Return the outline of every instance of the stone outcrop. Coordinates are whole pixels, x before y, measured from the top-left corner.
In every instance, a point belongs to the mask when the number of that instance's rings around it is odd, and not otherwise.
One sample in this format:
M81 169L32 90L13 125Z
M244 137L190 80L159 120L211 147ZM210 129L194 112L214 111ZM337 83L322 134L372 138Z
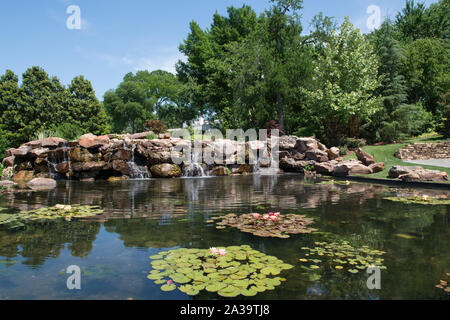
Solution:
M52 179L44 178L36 178L27 183L27 187L35 191L44 191L51 190L55 188L56 188L56 181Z
M149 140L149 136L155 137L150 131L131 135L112 135L96 136L92 134L83 135L76 141L68 141L59 138L31 141L17 148L6 150L3 164L9 168L14 168L14 182L26 183L35 178L72 179L84 181L116 179L145 178L171 178L183 175L194 176L203 174L221 176L233 174L251 174L259 168L271 166L270 158L272 150L271 141L252 141L243 143L222 139L198 141L187 141L164 134L158 136L161 138ZM289 172L314 172L327 175L339 175L368 174L377 170L379 166L373 169L356 160L344 161L339 156L339 148L328 148L315 138L310 137L282 136L276 142L279 147L278 155L280 169ZM182 147L192 145L193 159L183 159ZM195 162L198 155L209 158L214 160L206 166L205 161ZM260 158L257 164L250 162L258 152ZM223 160L215 157L223 154Z
M443 172L436 170L427 170L422 167L418 166L395 166L390 169L389 174L389 178L397 178L403 181L408 182L419 182L423 181L440 182L447 181L449 180L447 172Z
M374 157L360 148L358 148L355 152L356 155L359 161L361 161L365 166L369 166L376 163L374 162L376 162Z
M418 143L412 144L404 148L397 151L395 155L398 158L404 160L418 160L441 159L450 159L450 140L445 142L433 143Z

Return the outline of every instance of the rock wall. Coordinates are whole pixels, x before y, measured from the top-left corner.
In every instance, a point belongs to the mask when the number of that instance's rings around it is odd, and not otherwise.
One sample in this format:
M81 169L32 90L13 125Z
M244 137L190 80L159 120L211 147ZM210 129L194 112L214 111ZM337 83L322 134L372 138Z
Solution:
M170 178L184 176L246 174L255 172L259 167L271 167L270 158L260 159L257 165L250 164L250 154L256 154L258 150L266 150L267 157L271 149L270 142L254 141L246 142L244 146L236 141L224 140L192 142L172 137L168 134L160 135L158 139L150 140L146 138L151 132L122 136L116 135L97 136L88 134L75 141L68 141L58 138L50 138L26 143L18 148L6 150L4 163L16 183L24 183L36 178L69 179L86 181L103 180L115 180L143 178ZM289 172L315 171L320 174L333 175L369 174L374 172L373 164L369 164L364 157L358 160L344 161L339 156L338 148L329 149L314 138L301 138L293 136L278 137L280 169ZM193 148L200 146L201 154L209 154L213 157L218 154L223 154L228 165L217 161L207 166L203 161L196 162L197 154L193 154L192 160L176 165L173 160L183 157L178 150L190 144ZM245 164L238 164L238 154L241 154L244 147Z
M395 155L398 158L405 160L417 160L440 159L450 159L450 141L445 142L435 143L416 143L399 150Z

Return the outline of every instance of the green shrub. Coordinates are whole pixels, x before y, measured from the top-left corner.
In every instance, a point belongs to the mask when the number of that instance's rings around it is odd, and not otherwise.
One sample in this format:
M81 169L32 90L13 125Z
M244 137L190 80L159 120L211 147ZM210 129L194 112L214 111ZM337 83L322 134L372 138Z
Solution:
M159 120L149 120L145 122L144 127L149 130L154 132L155 134L159 134L166 133L168 130L168 128L163 121Z
M366 145L366 140L364 139L351 138L347 138L343 140L342 146L347 146L349 150L353 150L357 149Z
M349 151L347 146L343 146L339 147L339 156L341 157L345 156L348 152Z
M57 126L54 131L55 137L64 138L62 139L69 140L77 140L82 134L83 136L83 131L77 126L73 124L69 123L64 123Z
M397 141L399 139L400 135L400 127L398 121L393 121L395 122L383 122L381 128L378 133L379 133L380 139L384 142L392 143Z
M147 135L147 139L149 140L153 140L158 139L158 135L157 135L154 133Z

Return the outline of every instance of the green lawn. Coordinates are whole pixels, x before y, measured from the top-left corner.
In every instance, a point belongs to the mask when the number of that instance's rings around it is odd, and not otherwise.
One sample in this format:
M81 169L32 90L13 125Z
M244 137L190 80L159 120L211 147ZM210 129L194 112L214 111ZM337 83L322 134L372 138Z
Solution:
M381 172L375 174L367 175L363 175L364 177L379 178L388 178L388 173L392 166L400 165L403 166L417 166L416 164L406 163L399 159L394 156L397 150L401 149L410 144L415 143L422 142L431 143L435 143L447 140L442 137L436 134L427 134L401 143L377 146L367 146L362 148L367 152L375 157L376 162L385 162L385 170ZM426 169L437 170L447 172L450 176L450 168L431 166L421 165L417 165ZM354 154L345 158L345 160L352 159L356 159L356 155Z

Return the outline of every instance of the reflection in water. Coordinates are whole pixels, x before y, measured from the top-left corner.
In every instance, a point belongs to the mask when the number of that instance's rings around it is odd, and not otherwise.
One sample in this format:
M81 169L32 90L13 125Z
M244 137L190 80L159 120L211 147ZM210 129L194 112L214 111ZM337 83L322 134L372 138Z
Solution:
M443 298L446 294L434 287L442 274L449 272L450 246L448 221L450 206L432 206L408 205L382 200L387 195L408 191L380 186L353 183L349 185L320 185L301 180L297 175L256 176L135 181L115 183L99 182L93 183L61 182L56 190L50 192L7 194L0 198L0 206L9 208L11 212L61 204L100 205L105 211L104 218L84 221L59 221L27 224L25 229L17 231L0 230L0 299L15 298L33 299L40 298L75 299L125 299L129 297L145 299L183 299L187 297L180 292L164 293L144 276L148 271L148 256L161 250L175 247L202 248L248 244L255 249L277 257L297 267L286 273L287 281L275 290L258 295L255 299L342 299ZM383 290L375 292L366 289L364 274L339 276L334 272L326 271L317 281L302 277L299 268L300 247L313 246L315 241L331 240L346 239L356 246L366 245L386 252L387 271L383 271ZM218 230L206 222L211 216L232 213L268 212L269 211L304 214L315 219L314 227L322 233L294 236L289 239L265 239L242 233L237 230ZM84 275L85 286L82 292L68 292L65 286L66 277L61 270L75 263L87 270ZM215 294L202 294L196 298L216 298ZM437 195L435 191L421 190L424 194ZM412 237L400 238L395 234L406 234ZM449 196L448 192L437 192Z

